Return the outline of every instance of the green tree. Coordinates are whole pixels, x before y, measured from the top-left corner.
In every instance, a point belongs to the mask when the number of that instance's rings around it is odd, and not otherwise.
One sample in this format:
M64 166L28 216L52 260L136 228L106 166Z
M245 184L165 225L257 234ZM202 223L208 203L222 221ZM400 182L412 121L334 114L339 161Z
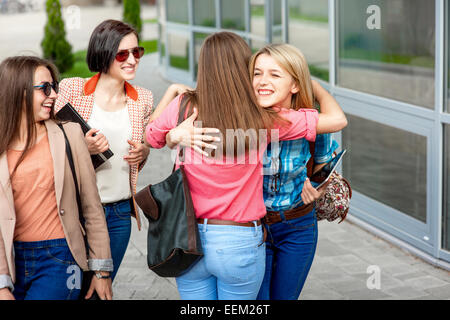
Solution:
M53 61L61 73L64 72L72 67L74 63L74 58L72 52L72 47L69 42L65 38L65 31L64 24L61 13L61 6L59 0L46 0L47 23L45 29L44 37L41 43L44 58Z
M140 4L139 0L123 0L123 4L124 8L123 13L123 21L131 25L135 28L139 35L141 35L142 27L142 21L140 15Z

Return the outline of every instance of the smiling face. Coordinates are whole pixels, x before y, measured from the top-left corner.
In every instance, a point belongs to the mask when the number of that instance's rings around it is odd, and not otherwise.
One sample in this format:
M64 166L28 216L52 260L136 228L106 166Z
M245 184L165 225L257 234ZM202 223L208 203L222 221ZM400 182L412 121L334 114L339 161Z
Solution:
M274 58L267 54L263 53L256 58L254 69L252 82L255 94L258 100L259 105L265 108L270 107L275 107L290 108L291 104L292 95L298 92L299 90L292 76L283 68L278 64Z
M124 62L120 62L115 59L112 63L109 69L108 74L115 78L122 80L130 80L134 79L140 59L136 59L130 51L128 58ZM123 37L119 45L117 52L124 50L129 50L134 48L138 46L138 39L134 33L131 33Z
M47 97L42 89L36 87L33 93L33 107L34 117L36 122L40 122L49 119L54 106L55 101L58 95L52 88L50 96ZM48 68L43 66L36 67L36 70L34 76L33 86L37 86L42 85L46 82L53 83L54 80Z

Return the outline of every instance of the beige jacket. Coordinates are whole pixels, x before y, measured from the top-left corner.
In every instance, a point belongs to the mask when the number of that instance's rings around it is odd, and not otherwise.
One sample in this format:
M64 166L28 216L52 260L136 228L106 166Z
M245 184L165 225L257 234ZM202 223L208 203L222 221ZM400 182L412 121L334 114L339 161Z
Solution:
M74 164L80 190L80 194L88 241L90 250L87 257L83 235L84 231L79 221L79 215L77 206L75 188L71 171L65 150L65 141L63 133L53 120L45 121L51 153L53 159L55 192L58 212L69 248L77 264L84 270L93 270L112 271L113 267L110 249L108 232L104 213L97 190L95 174L83 134L79 125L74 123L63 124L69 140L74 160ZM5 287L13 288L15 280L15 273L13 241L16 219L12 189L9 180L9 173L6 152L0 155L0 288Z

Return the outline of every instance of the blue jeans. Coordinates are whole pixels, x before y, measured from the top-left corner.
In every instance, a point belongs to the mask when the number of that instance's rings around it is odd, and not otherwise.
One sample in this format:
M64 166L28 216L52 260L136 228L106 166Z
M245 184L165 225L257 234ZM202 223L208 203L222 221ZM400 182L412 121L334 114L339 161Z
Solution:
M77 300L80 292L82 278L82 271L76 263L70 251L66 240L64 238L51 240L28 242L24 242L18 241L14 242L15 257L16 279L13 294L17 300Z
M304 216L290 220L286 220L267 226L268 234L266 244L266 270L263 282L257 298L260 300L297 300L300 294L312 264L316 249L318 236L317 220L314 208L312 211Z
M199 224L199 230L204 256L187 272L176 279L178 289L181 299L186 300L252 300L256 299L264 274L265 252L265 245L263 241L262 226L251 227L224 225L210 225L206 224Z
M115 203L103 205L110 239L111 254L113 261L114 270L111 275L113 281L125 254L129 241L131 233L131 207L130 200L124 200Z

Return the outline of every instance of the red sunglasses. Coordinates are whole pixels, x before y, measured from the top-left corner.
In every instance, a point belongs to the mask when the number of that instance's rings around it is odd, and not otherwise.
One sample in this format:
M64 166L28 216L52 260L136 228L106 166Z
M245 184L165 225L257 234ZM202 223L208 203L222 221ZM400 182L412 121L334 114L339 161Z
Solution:
M118 51L115 57L115 59L119 62L123 62L127 60L129 56L130 53L132 53L135 59L139 59L143 56L144 52L144 48L142 47L137 47L130 49L126 50L122 50Z

